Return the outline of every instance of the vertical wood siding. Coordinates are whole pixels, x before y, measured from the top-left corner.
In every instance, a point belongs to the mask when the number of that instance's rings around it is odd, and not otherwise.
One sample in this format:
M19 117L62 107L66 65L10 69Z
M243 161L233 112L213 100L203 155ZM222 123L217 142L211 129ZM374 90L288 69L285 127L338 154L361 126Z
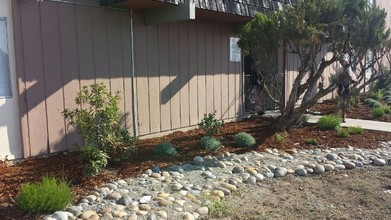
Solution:
M76 108L74 97L83 85L89 85L94 82L103 82L113 91L117 90L121 91L120 109L126 114L125 124L131 133L133 129L132 120L131 80L130 21L128 13L102 8L52 2L14 1L15 33L19 95L19 102L24 150L24 157L28 157L71 149L74 143L80 141L75 129L67 127L61 112L66 108Z
M142 11L136 11L134 15L135 29L135 40L136 50L135 50L136 83L138 94L138 130L140 135L155 133L195 125L203 118L204 114L216 112L217 117L223 119L235 118L241 116L241 90L241 62L229 62L229 37L236 36L232 26L224 23L204 22L194 21L144 26Z
M125 113L124 125L132 133L135 127L139 135L144 135L196 125L203 118L204 114L216 112L217 117L223 119L231 119L241 116L242 98L241 62L229 62L229 37L237 36L232 25L225 23L192 21L145 26L143 11L134 11L134 39L135 83L132 82L132 55L130 27L131 23L130 14L127 12L104 8L54 2L14 1L16 50L20 101L19 102L24 150L24 157L28 157L71 149L74 143L80 143L80 139L74 128L68 127L61 113L64 109L77 107L74 100L76 94L83 86L102 81L111 91L121 91L120 110ZM132 87L134 83L135 87L136 120L137 124L133 126L132 97Z

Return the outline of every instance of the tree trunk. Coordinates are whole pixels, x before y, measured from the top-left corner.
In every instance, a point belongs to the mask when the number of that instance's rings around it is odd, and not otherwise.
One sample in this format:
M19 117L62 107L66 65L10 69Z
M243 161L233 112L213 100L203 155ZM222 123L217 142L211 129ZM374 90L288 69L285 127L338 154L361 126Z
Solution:
M297 112L294 111L286 114L284 114L282 115L276 119L277 120L273 122L272 127L273 129L277 131L281 131L295 127L297 127L301 122L301 116L303 113L302 111L301 113Z

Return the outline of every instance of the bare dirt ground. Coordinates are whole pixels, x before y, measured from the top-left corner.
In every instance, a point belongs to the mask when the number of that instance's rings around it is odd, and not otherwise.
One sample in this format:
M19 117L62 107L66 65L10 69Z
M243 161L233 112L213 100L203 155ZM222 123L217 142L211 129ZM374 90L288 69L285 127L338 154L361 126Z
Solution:
M280 179L271 179L267 180L260 185L243 188L226 198L225 203L224 217L207 219L241 219L256 220L279 219L390 219L391 215L391 166L380 168L369 168L342 171L304 177L298 177L290 175Z

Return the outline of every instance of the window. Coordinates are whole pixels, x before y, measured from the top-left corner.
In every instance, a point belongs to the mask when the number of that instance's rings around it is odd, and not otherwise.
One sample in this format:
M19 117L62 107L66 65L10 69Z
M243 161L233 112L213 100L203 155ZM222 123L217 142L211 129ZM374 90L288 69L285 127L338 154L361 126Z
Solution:
M10 72L8 54L8 48L7 29L6 18L4 17L0 17L0 98L3 97L10 97L12 96L10 83Z

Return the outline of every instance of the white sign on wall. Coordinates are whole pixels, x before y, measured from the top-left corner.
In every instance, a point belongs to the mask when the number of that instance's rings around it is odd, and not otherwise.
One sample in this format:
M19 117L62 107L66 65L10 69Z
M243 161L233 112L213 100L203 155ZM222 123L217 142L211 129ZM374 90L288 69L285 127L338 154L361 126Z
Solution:
M241 50L238 45L238 42L240 38L236 37L230 37L230 61L233 62L240 62L241 60Z

